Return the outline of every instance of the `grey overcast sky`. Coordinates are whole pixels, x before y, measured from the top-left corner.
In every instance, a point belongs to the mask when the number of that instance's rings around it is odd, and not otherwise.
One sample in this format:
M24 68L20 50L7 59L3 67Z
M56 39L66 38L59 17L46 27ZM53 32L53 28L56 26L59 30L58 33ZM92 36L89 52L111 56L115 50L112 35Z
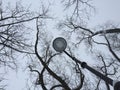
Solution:
M111 21L117 24L120 24L120 0L94 0L93 3L94 7L95 5L96 11L95 15L93 15L88 23L88 26L92 28L98 25L105 23L107 21ZM8 82L8 88L5 90L28 90L26 89L25 88L25 81L27 78L27 73L24 73L23 68L22 68L18 70L21 70L16 73L12 71L9 72L9 76L7 77L8 79L7 84ZM26 6L30 4L31 4L32 9L34 10L38 9L40 4L40 0L22 0L24 6ZM54 11L51 10L55 15L56 16L60 17L58 15L62 16L62 14L60 7L62 5L57 5L57 2L57 0L52 0L53 1L55 1L56 3L56 4L53 4L56 6L51 6L55 9L53 9ZM19 0L5 0L7 1L2 0L5 2L14 2ZM46 1L52 1L50 0L49 0ZM48 23L49 24L51 25L51 23ZM54 22L52 23L53 25L54 23ZM21 67L23 66L22 64ZM58 10L59 8L60 10Z
M96 8L96 12L95 16L92 17L90 22L92 22L89 24L93 26L98 25L104 23L107 21L113 21L113 22L118 24L119 22L120 24L120 7L119 3L120 5L120 0L93 0L95 1L94 5Z

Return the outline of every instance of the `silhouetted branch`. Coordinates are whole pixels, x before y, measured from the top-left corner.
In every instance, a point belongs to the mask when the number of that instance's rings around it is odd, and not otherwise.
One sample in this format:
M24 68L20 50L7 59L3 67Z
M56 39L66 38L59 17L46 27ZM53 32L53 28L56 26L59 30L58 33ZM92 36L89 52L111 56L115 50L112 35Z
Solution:
M37 22L38 22L38 18L36 21L37 29L36 39L35 46L35 53L42 65L44 66L51 76L52 76L61 83L61 84L66 90L70 90L69 86L67 84L63 79L62 81L62 78L55 74L46 64L42 59L38 53L37 49L38 51L38 48L37 48L39 37L38 38L39 34L39 28Z
M120 59L117 55L112 49L109 41L105 35L105 38L107 42L108 45L107 45L109 49L109 50L114 57L120 62Z
M56 85L52 87L51 86L50 90L53 90L58 87L64 87L61 85Z

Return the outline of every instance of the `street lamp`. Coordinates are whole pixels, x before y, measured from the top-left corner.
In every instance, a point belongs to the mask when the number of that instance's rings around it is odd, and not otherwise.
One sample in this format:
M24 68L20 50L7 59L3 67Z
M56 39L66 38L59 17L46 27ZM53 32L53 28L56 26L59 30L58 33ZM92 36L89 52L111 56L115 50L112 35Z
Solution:
M53 46L55 50L59 52L63 52L66 48L67 47L67 43L65 39L61 37L56 38L53 42Z
M86 68L87 69L94 74L104 80L104 81L112 86L113 86L114 90L120 90L120 81L116 81L111 79L112 78L107 77L94 69L92 67L88 66L86 62L82 62L76 58L72 56L67 52L65 50L67 46L67 43L65 39L61 37L56 38L53 42L53 48L58 52L62 53L63 52L67 55L74 61L75 61L75 62L80 64L82 68Z

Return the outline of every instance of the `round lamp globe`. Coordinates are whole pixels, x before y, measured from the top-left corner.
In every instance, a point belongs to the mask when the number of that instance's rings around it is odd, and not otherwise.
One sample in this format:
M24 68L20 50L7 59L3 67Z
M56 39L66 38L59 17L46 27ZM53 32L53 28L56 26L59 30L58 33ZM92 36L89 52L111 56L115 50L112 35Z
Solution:
M56 38L53 42L53 48L58 52L62 52L66 49L67 45L67 43L65 39L61 37Z

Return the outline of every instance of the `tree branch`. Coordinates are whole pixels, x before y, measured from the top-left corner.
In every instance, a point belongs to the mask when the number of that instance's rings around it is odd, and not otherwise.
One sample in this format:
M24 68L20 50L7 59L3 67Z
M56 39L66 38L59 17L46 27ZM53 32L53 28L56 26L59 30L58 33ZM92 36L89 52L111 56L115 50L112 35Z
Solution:
M112 49L109 41L105 35L105 38L107 42L108 46L107 44L109 50L116 59L120 62L120 59L117 55Z
M37 48L38 42L39 30L37 22L38 22L38 17L36 23L37 27L37 32L36 36L35 49L35 53L42 65L44 66L51 76L52 76L61 83L62 86L67 90L71 90L67 84L63 79L62 81L62 78L55 74L46 64L42 59L38 53L37 49L38 50Z
M61 85L56 85L52 87L51 86L50 90L53 90L58 87L64 87Z

